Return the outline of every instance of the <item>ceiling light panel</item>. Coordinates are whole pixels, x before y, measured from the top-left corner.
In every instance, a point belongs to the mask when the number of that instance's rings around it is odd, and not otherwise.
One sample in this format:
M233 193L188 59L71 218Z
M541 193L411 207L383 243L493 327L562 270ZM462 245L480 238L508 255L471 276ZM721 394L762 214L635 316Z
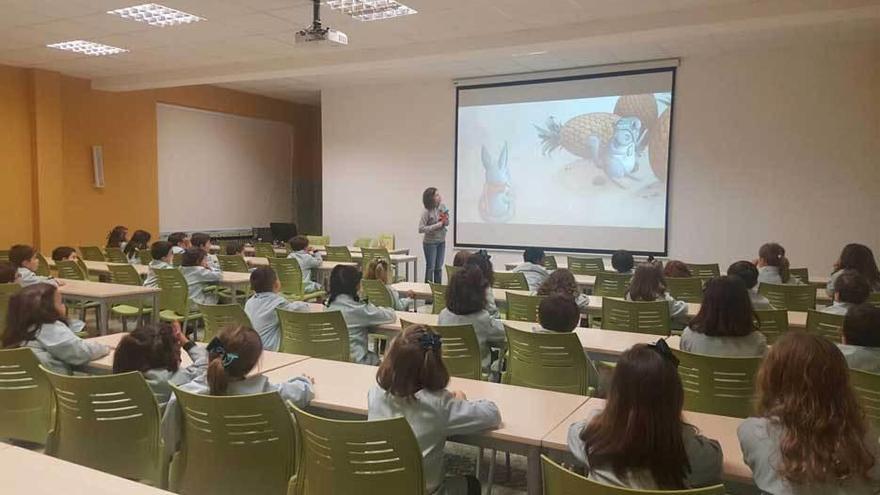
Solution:
M164 27L198 22L206 19L195 15L158 4L153 3L149 3L108 11L107 13L153 26Z
M362 21L370 21L386 19L409 15L418 13L417 11L394 0L327 0L326 5L332 9L340 11L351 16L355 19Z
M50 48L84 54L91 56L102 56L119 54L128 52L129 50L108 45L82 40L73 40L46 45Z

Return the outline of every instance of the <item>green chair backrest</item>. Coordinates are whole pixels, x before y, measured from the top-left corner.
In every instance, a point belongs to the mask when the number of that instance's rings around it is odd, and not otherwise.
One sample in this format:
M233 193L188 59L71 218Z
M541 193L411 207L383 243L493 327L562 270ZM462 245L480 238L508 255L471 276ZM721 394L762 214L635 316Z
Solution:
M718 263L702 264L698 264L686 263L687 266L693 277L699 278L705 281L706 280L720 276L720 268Z
M788 314L787 310L755 310L759 331L767 337L767 342L770 346L789 329Z
M404 417L374 421L347 421L328 419L315 416L291 405L294 412L301 454L298 458L295 494L349 495L424 494L426 489L423 473L422 453L409 424Z
M445 265L445 269L447 277L447 281L451 280L452 278L455 274L456 273L462 269L462 267L451 265Z
M558 269L558 265L557 260L554 256L550 255L546 255L543 263L543 267L548 270L551 271Z
M39 261L37 269L35 272L36 275L41 276L51 276L50 268L48 261L41 253L37 252L36 255Z
M666 277L666 286L669 292L675 299L684 301L690 303L702 303L703 297L703 279L696 277L679 278L675 277Z
M789 311L805 311L816 308L816 287L809 285L796 285L780 284L760 283L758 292L766 297L774 309L785 309Z
M450 375L455 377L478 380L482 380L481 356L479 344L472 323L463 325L428 325L432 330L441 336L442 340L441 352L443 361ZM414 324L401 319L401 327L405 328Z
M386 288L384 283L379 280L373 280L363 279L361 283L362 285L362 291L366 299L375 306L395 309L393 301L391 296Z
M605 270L604 260L601 258L585 258L569 256L568 259L568 268L574 275L590 275L594 276Z
M262 257L271 259L277 257L272 243L260 242L255 242L254 245L255 257Z
M880 292L871 292L868 299L868 302L876 306L880 306Z
M866 371L850 369L850 376L852 385L862 405L862 409L876 431L880 426L880 374L871 373Z
M280 352L303 355L339 361L350 361L350 354L348 328L340 311L308 312L298 312L275 309L280 322L281 336Z
M51 387L46 376L39 367L39 362L31 349L24 347L0 350L0 438L9 438L17 440L45 444L53 424L54 400Z
M552 461L546 455L542 455L543 491L544 495L689 495L725 495L725 485L717 485L703 488L680 490L641 490L624 488L608 485L594 481L573 472Z
M390 255L387 249L383 247L373 248L365 247L361 249L362 255L362 265L365 269L373 259L383 259L387 262L389 267L392 267Z
M81 258L77 258L76 262L80 268L85 277L85 280L90 280L90 272L85 262L86 261Z
M137 256L140 263L144 265L149 265L153 261L152 254L150 249L139 249L137 252Z
M431 290L433 302L432 309L432 314L439 314L446 306L446 292L448 286L432 282L428 282Z
M545 296L541 296L523 295L506 291L507 311L506 320L529 322L539 322L538 310L541 302Z
M171 268L167 269L154 269L153 271L157 278L160 290L160 311L170 310L181 316L186 316L189 312L189 301L188 284L182 273L177 268Z
M9 250L0 250L0 261L5 262L9 262Z
M296 259L280 258L269 258L269 264L275 272L281 285L281 290L285 295L302 296L304 292L303 279L303 274L299 263Z
M632 274L622 274L614 272L609 272L606 271L597 273L593 292L595 295L605 297L625 297L632 277Z
M160 410L153 393L140 372L86 376L71 376L58 374L41 367L46 374L55 394L57 405L55 423L46 446L46 453L61 459L122 477L139 480L150 480L157 488L165 485L165 464L161 459L163 455L159 436Z
M5 331L9 301L12 296L20 290L21 286L15 282L11 283L0 284L0 338Z
M362 248L368 248L372 246L374 242L374 239L370 238L359 238L354 241L353 246L364 249Z
M105 255L99 247L95 246L82 246L79 248L82 259L89 261L98 261L102 262L106 261Z
M679 360L678 370L684 389L684 410L742 418L748 417L753 411L755 392L755 378L763 357L724 357L703 355L672 349L672 351Z
M228 304L206 305L198 304L199 311L202 315L205 326L204 333L201 337L204 342L209 342L224 328L228 326L236 326L240 325L252 328L254 327L240 304Z
M523 273L519 272L494 272L492 287L494 288L506 290L519 290L528 291L529 289L527 281Z
M135 267L129 264L108 264L108 268L110 271L110 279L111 283L125 285L140 286L143 282Z
M505 325L508 347L507 369L504 375L504 383L559 392L582 395L589 395L588 360L578 337L575 333L540 333L518 330Z
M109 247L105 249L105 257L107 262L114 263L129 263L128 259L121 248L113 248Z
M216 396L193 394L172 387L184 417L181 448L172 460L169 476L169 488L180 495L199 495L286 494L289 482L295 471L296 436L291 414L277 392L235 396ZM234 469L234 475L230 475L230 469Z
M389 250L393 250L395 247L395 236L392 234L379 234L376 240L376 245L379 247L383 247Z
M182 259L183 253L172 254L172 266L179 268L182 264Z
M217 255L218 261L223 272L248 273L249 269L245 259L242 255Z
M806 329L807 332L823 337L836 343L842 343L842 328L845 317L845 315L832 314L826 313L812 309L807 310Z
M810 285L809 278L809 273L808 268L789 268L789 275L792 277L796 277L804 284Z
M636 302L613 299L605 297L602 302L602 317L601 328L612 330L668 336L671 330L670 323L669 304L665 300L649 302Z
M323 246L325 247L330 244L330 236L322 235L307 235L306 237L308 241L311 246Z
M80 264L74 261L66 260L56 261L56 270L59 278L75 280L87 280L87 276Z
M325 246L326 254L323 258L324 260L334 262L351 262L353 261L351 253L347 246Z

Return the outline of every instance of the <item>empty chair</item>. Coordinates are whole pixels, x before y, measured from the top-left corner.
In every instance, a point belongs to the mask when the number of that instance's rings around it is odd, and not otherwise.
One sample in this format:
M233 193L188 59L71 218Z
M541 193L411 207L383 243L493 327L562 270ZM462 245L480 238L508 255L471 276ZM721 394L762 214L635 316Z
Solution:
M298 261L296 259L280 258L269 258L269 264L276 273L281 286L281 292L284 297L291 300L312 300L325 296L325 291L320 291L308 293L304 293L304 278L303 273Z
M605 271L604 259L600 258L585 258L569 256L568 259L568 269L577 275L590 275L594 276L601 272Z
M553 271L558 268L558 264L555 256L550 255L546 255L543 263L543 267L549 271Z
M330 244L330 236L322 235L306 235L309 245L314 246L320 246L325 247Z
M235 396L214 396L189 393L174 387L173 390L185 419L182 423L184 440L172 460L169 475L169 488L180 495L198 495L285 494L295 470L295 429L291 415L277 392Z
M312 313L288 311L277 308L281 331L281 342L279 350L281 352L346 362L350 361L350 354L348 329L340 311L310 312Z
M395 249L395 236L392 234L379 234L376 240L376 245L379 247L383 247L388 250L392 250Z
M182 327L186 328L188 322L200 320L203 316L197 311L192 309L189 300L188 285L182 273L177 269L154 269L161 291L160 298L159 318L163 321L176 321L181 322Z
M697 277L684 277L680 278L674 277L670 277L665 279L667 289L673 298L690 303L702 303L703 297L703 280Z
M127 319L133 317L141 319L146 315L152 313L152 308L145 305L143 299L137 299L113 305L110 311L121 318L123 325L123 331L127 333ZM112 283L116 284L138 286L142 286L142 280L135 267L129 264L111 265L107 266L110 271L110 279Z
M670 323L669 305L667 301L635 302L604 298L602 305L602 317L601 328L612 330L668 336L671 330Z
M789 268L789 274L791 277L795 277L800 280L804 284L810 285L809 278L809 273L808 268Z
M850 369L851 383L859 399L866 417L869 419L875 430L880 429L880 374L871 373L866 371Z
M362 290L366 300L376 306L395 309L394 303L390 295L383 282L379 280L369 279L363 279L361 282L362 286Z
M771 345L789 329L788 314L787 310L755 310L757 321L759 331L767 338L768 345Z
M114 263L128 263L128 260L121 248L109 247L105 249L105 257L107 262Z
M87 274L83 271L81 267L77 262L68 260L55 261L55 264L58 278L76 280L88 280Z
M529 322L538 322L538 310L541 303L545 296L541 296L523 295L506 291L507 309L506 320Z
M302 439L294 493L299 494L345 495L352 494L366 495L407 494L423 494L426 488L423 470L421 450L406 419L402 417L375 421L345 421L320 418L292 405L299 433L298 438Z
M599 272L596 276L593 292L595 295L605 297L617 297L622 298L626 295L632 276L631 274L623 274L612 272Z
M51 276L50 267L48 260L40 253L38 252L34 254L38 258L39 262L37 269L35 272L36 275L41 276L47 276L45 277Z
M23 348L0 349L0 438L8 438L16 440L45 444L53 423L54 399L51 387L47 378L40 368L39 362L31 349Z
M353 260L350 250L347 246L325 246L326 255L323 257L324 261L335 262L352 262Z
M588 361L578 337L575 333L538 333L518 330L505 325L508 344L507 370L502 377L504 383L546 390L582 395L590 395L593 391L589 384Z
M368 248L374 245L374 239L370 238L359 238L354 241L353 246L364 249L362 248Z
M273 244L264 242L258 242L254 244L255 257L262 257L271 259L276 257L275 249Z
M698 264L686 263L687 266L693 277L699 278L705 281L706 280L720 276L720 268L718 263L702 264Z
M95 246L82 246L79 248L82 259L89 261L97 261L102 262L106 261L104 254L99 247Z
M439 314L446 306L446 294L448 286L432 282L428 282L432 295L433 302L432 309L432 314Z
M794 285L780 284L760 283L758 290L759 294L764 295L775 309L784 309L790 311L805 311L816 308L816 287L808 285Z
M228 326L245 326L250 328L254 328L240 304L227 304L207 305L199 304L198 308L204 322L204 335L200 338L204 342L209 342L224 328Z
M812 309L807 310L806 331L825 338L836 343L842 343L842 328L845 317L845 315L830 314Z
M245 273L249 273L249 268L243 256L239 255L217 255L218 261L223 272Z
M494 272L492 287L494 288L506 290L516 290L529 291L529 286L523 273L516 272Z
M679 360L678 370L684 390L684 410L734 417L746 418L753 412L755 389L755 377L763 358L725 357L703 355L672 349L672 351Z

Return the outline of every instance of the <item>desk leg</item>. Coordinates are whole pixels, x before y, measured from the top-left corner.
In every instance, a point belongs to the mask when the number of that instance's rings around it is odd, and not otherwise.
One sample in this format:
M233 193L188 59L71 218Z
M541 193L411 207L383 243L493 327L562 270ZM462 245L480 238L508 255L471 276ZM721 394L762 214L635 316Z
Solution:
M417 258L413 260L413 282L417 282L418 274L418 258Z
M99 301L98 328L99 334L103 336L108 333L109 319L109 311L108 304L106 300L101 300Z
M151 322L155 324L159 322L160 304L160 292L156 292L151 295L152 303Z
M528 446L527 461L528 468L527 477L527 493L530 495L541 495L543 492L543 486L541 464L541 448L538 446Z

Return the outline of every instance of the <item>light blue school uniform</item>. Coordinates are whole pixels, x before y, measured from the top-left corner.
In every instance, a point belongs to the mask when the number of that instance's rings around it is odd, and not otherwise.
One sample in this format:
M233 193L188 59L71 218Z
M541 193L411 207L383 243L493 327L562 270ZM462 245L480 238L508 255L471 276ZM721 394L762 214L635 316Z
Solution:
M543 266L528 262L524 262L513 269L513 273L523 273L528 284L529 291L537 291L538 289L551 274Z
M467 483L464 477L445 477L444 449L448 436L473 434L498 427L502 423L499 408L493 402L486 400L459 400L454 398L448 390L430 391L423 389L417 392L413 398L403 398L392 395L377 385L373 385L368 392L368 420L377 420L404 417L412 429L423 455L423 468L426 487L426 493L434 495L467 495Z
M368 339L369 329L374 326L396 321L396 314L393 309L377 307L373 304L355 300L347 294L340 294L327 306L330 311L337 310L341 312L348 328L351 360L356 363L375 365L379 363L379 356L374 352L368 350Z
M758 283L780 284L795 285L803 285L803 283L797 276L790 275L788 282L783 282L782 279L780 268L775 266L765 266L758 268Z
M254 328L260 336L265 350L276 351L280 348L281 336L280 324L276 309L281 309L287 311L295 311L308 312L310 307L307 303L299 301L290 301L275 292L259 292L249 298L245 304L244 310Z
M305 250L301 250L289 254L287 259L296 259L300 266L303 277L303 289L305 293L315 292L321 290L321 285L312 280L313 269L319 268L322 264L323 260L321 255L317 252L311 254Z
M845 316L849 310L851 308L855 305L851 303L835 301L830 305L820 309L820 312L824 313L837 315L841 315Z
M180 268L188 285L189 298L193 307L195 304L212 305L218 303L219 297L216 292L209 292L205 290L209 287L216 286L222 278L222 273L200 266L186 266Z
M218 255L207 253L206 257L208 268L214 271L221 271L221 267L219 261Z
M754 310L769 310L774 309L770 303L769 299L762 295L758 293L757 286L748 290L749 296Z
M413 299L405 297L400 297L399 291L389 285L385 285L386 290L391 298L394 309L398 311L409 311L409 310L413 304Z
M206 372L208 364L208 353L206 347L199 346L190 341L184 348L192 360L192 364L172 372L164 368L151 369L141 373L155 396L160 408L164 408L172 395L171 385L180 386L190 382Z
M490 316L494 318L500 318L500 314L494 294L493 288L491 286L486 288L486 309Z
M173 265L162 260L157 260L153 259L148 266L148 274L143 284L145 287L149 287L158 288L159 286L158 278L153 270L160 269L170 269L175 268Z
M52 323L44 323L37 332L34 339L23 343L21 347L26 347L31 349L42 365L55 372L62 374L71 374L74 367L82 366L106 355L111 351L108 346L92 341L81 339L63 322L59 320Z
M484 373L490 373L492 363L490 350L492 346L498 347L502 347L506 346L506 336L503 324L500 320L489 315L488 310L483 310L473 313L465 315L459 315L452 312L447 308L444 308L438 316L438 325L464 325L469 324L473 325L480 349L482 369Z
M687 352L705 355L725 357L763 357L767 352L767 343L766 336L758 331L754 331L744 336L711 336L698 332L686 327L682 334L680 342L680 349Z
M185 253L185 249L183 247L176 245L175 245L171 247L171 253L174 255L181 254Z
M880 373L880 348L876 347L871 347L843 344L836 344L843 354L847 362L850 369L855 369L873 373Z
M21 287L26 287L37 284L42 283L58 286L57 282L54 278L45 276L37 275L36 273L25 267L18 267L17 272L19 277L18 282Z

